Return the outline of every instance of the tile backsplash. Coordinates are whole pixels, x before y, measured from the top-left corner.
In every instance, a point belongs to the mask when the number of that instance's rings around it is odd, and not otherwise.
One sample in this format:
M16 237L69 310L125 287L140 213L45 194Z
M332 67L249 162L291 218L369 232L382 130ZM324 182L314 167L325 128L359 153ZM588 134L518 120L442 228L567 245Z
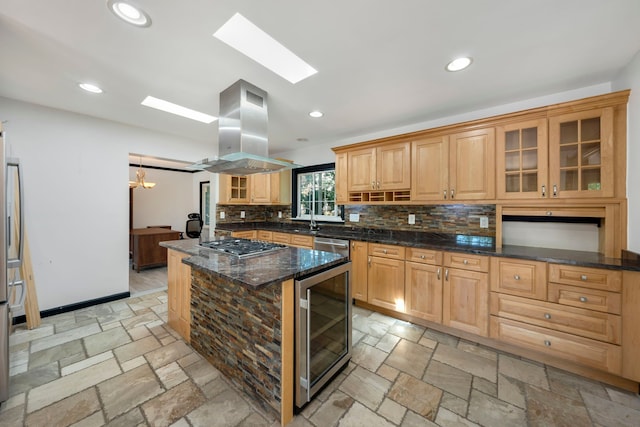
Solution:
M345 205L345 226L356 227L447 233L495 237L496 233L496 205L469 205L458 204L454 205ZM271 222L291 222L291 206L237 205L217 205L216 218L217 223L258 222L264 221ZM488 228L480 228L480 220L483 216L488 218ZM359 222L349 222L350 214L359 214ZM415 225L408 224L409 213L415 215ZM225 212L225 218L220 220L220 212ZM245 218L241 219L241 211L245 211ZM278 218L278 212L282 212L282 219Z

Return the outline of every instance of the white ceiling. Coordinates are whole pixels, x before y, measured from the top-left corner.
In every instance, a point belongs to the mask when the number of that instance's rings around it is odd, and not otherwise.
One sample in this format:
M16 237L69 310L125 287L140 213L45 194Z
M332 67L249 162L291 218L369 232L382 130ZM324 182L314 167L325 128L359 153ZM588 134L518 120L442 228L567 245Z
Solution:
M314 2L295 0L189 0L135 0L154 20L149 28L138 28L118 20L107 8L107 0L0 0L0 95L173 134L202 142L205 148L217 143L217 122L207 125L140 106L143 97L150 95L217 116L219 93L240 78L268 91L270 153L331 141L524 99L611 81L640 49L640 1L636 0L326 0ZM317 69L317 74L294 86L211 36L234 13L238 11ZM443 66L458 55L470 55L475 59L469 70L448 74ZM86 94L76 86L81 81L97 82L106 92L101 95ZM307 113L316 108L326 113L323 119L311 119Z

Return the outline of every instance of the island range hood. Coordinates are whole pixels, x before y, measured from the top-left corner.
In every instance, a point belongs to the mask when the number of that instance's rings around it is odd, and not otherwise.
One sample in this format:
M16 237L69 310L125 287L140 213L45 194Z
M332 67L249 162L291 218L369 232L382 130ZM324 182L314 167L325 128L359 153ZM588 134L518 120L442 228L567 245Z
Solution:
M215 173L235 175L247 175L259 173L269 173L300 166L289 162L268 157L268 127L267 92L243 80L239 80L220 94L219 129L219 145L218 156L212 159L205 159L199 163L189 166L189 169L204 170Z

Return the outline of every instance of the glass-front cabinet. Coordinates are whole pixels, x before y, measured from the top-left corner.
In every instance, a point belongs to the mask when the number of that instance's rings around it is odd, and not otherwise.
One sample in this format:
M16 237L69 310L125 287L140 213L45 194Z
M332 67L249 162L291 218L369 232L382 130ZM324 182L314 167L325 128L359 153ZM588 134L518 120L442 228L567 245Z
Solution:
M548 156L547 123L546 119L541 119L509 124L497 127L497 151L498 155L496 160L497 174L497 198L502 199L518 199L545 198L548 194Z
M549 120L550 140L549 138L550 197L609 197L614 195L613 160L613 108L604 108L552 117Z

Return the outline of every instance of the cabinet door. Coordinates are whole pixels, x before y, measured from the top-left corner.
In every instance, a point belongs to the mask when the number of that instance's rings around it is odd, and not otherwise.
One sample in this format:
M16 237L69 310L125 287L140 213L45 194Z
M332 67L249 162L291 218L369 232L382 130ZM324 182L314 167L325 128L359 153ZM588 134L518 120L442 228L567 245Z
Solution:
M190 305L191 293L190 289L191 281L191 268L182 263L182 259L189 255L169 249L168 254L168 325L177 332L188 342L190 341Z
M450 136L450 144L449 197L453 200L476 200L493 199L495 195L495 132L493 128L464 132Z
M219 175L220 187L220 204L235 204L233 203L245 204L249 202L249 187L248 177L244 176L226 175Z
M365 149L354 150L348 152L348 191L370 191L375 189L376 183L376 148L367 148Z
M336 203L341 204L348 202L348 190L347 186L348 176L348 166L347 153L341 153L336 154L335 173Z
M405 262L405 311L407 314L438 323L442 322L442 266L410 262Z
M410 142L400 143L387 145L377 148L376 159L376 190L392 190L409 189L411 183Z
M367 243L359 241L351 241L350 260L351 258L352 266L350 281L351 279L352 298L358 300L366 302L368 297L367 286Z
M449 151L448 136L425 139L412 142L411 189L411 200L430 201L439 201L448 199L449 191Z
M250 176L251 192L251 196L250 203L255 204L271 204L271 174L255 174Z
M386 258L376 257L370 256L368 260L369 265L368 272L368 303L399 312L404 312L404 261Z
M545 119L539 119L497 127L496 146L497 199L528 199L545 198L549 196L548 173L548 156L547 123Z
M613 165L614 161L613 150L613 108L607 108L558 116L549 119L549 136L550 140L549 153L551 197L565 197L569 198L590 197L610 197L614 195L613 181Z
M489 307L488 302L488 274L465 270L445 268L445 276L443 288L443 324L452 327L468 332L483 336L488 336Z

